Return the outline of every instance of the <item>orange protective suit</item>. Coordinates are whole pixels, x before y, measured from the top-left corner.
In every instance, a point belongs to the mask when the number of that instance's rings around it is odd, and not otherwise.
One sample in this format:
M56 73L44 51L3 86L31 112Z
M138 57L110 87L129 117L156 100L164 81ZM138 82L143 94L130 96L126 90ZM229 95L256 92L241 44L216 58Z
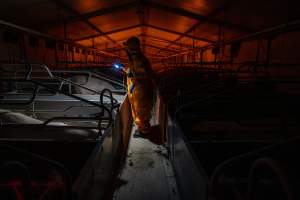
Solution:
M132 116L135 123L140 133L145 134L149 133L151 128L150 122L154 96L153 75L151 68L150 63L140 50L140 46L139 39L135 37L131 37L124 43L126 51L129 57L129 62L128 66L125 70L127 74L127 93L131 107Z

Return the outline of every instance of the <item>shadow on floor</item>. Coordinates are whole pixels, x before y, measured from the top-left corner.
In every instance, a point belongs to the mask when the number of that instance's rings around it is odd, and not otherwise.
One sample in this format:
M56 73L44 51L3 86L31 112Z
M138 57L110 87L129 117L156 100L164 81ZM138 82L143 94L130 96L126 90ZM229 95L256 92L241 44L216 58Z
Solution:
M151 131L148 134L142 135L138 133L138 131L137 129L134 135L134 137L140 137L148 140L153 143L157 145L162 145L163 143L163 141L161 131L159 125L156 125L151 127Z

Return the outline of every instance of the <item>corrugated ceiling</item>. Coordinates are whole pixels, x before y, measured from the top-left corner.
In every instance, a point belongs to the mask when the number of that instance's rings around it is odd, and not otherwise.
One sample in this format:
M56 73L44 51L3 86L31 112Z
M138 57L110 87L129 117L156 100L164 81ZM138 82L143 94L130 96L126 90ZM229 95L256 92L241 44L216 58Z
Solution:
M205 46L218 40L220 35L220 31L223 31L224 40L228 40L266 28L287 22L292 19L297 19L300 15L298 1L294 0L279 0L275 1L271 0L262 1L256 0L172 0L165 1L155 0L37 0L9 0L11 1L0 1L0 15L1 19L23 26L27 27L62 38L67 37L67 38L88 46L94 45L102 50L106 50L120 52L122 49L122 44L129 36L137 36L143 39L143 47L146 53L150 56L156 56L169 55L195 47L197 48Z

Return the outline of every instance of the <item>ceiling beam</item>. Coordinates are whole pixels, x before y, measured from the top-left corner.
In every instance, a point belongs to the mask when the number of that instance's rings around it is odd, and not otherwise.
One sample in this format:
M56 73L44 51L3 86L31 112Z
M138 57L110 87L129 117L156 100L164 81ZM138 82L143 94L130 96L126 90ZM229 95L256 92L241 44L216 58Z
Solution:
M162 51L171 52L175 53L178 52L176 53L180 52L180 50L172 49L167 49L156 46L155 45L145 44L145 46L152 48L161 50Z
M235 38L225 42L224 45L229 45L235 43L240 43L242 42L255 40L256 41L259 39L263 39L268 40L271 38L278 36L278 34L286 33L292 31L300 30L300 18L299 20L291 21L288 22L274 27L268 28L264 30L261 30L257 32L242 36L239 38ZM179 55L183 55L192 52L190 51L184 51L186 52L180 52L179 54L175 54L167 57L174 57ZM212 45L210 45L203 47L202 50L206 50L213 47Z
M146 38L151 40L160 42L165 43L170 43L174 42L173 41L158 37L152 35L146 34L145 36ZM175 45L178 47L190 49L194 48L195 49L199 48L198 49L202 48L200 47L194 47L191 45L189 45L184 43L178 42L172 43ZM141 35L142 37L142 34Z
M114 52L122 51L125 50L120 48L117 48L113 49L105 49L105 51L113 53ZM161 53L166 55L156 55L156 57L164 58L171 55L170 52L164 52L164 51ZM146 53L145 54L149 55L153 55L154 57L154 54L152 53L147 52L147 48L146 50Z
M223 5L214 10L209 14L208 13L207 17L210 18L229 8L236 0L227 0ZM206 22L204 19L203 21L199 21L192 26L184 32L186 33L184 34L187 34L193 31L202 24L205 24ZM175 43L183 38L183 36L180 36L164 48L168 48L170 47ZM158 50L157 55L159 52ZM219 28L221 26L220 24Z
M148 58L153 59L163 59L171 55L170 54L170 53L163 55L155 55L152 53L150 53L146 51L145 53L144 51L144 55ZM112 53L115 53L121 50L116 49L118 50L114 50L110 52Z
M180 52L180 50L174 49L165 49L154 45L148 44L145 43L145 46L151 48L158 49L162 51L172 53L176 53ZM113 48L109 49L106 49L106 51L121 51L125 49L123 48Z
M137 8L136 12L139 22L141 26L140 27L141 35L140 34L141 48L143 52L145 52L146 46L146 38L144 36L147 32L147 25L149 21L149 9L147 5L146 7L144 1L149 1L147 0L138 0L139 4ZM144 26L141 25L146 25Z
M115 33L125 31L136 28L143 26L144 26L155 29L160 31L167 32L172 34L177 35L184 37L209 43L215 43L216 41L211 40L204 38L190 35L183 33L177 32L173 30L168 29L148 24L146 25L136 24L138 25L135 25L119 29L117 29L107 32L105 32L102 34L97 34L84 37L75 39L72 41L79 41L93 38L101 36L104 34L107 35L109 35Z
M91 18L100 16L104 15L111 14L122 11L127 11L129 9L136 7L138 5L137 2L133 1L135 2L130 2L128 3L115 6L90 12L82 15L82 19L83 18L87 20ZM70 19L70 22L78 21L82 20L79 18L74 18Z
M137 25L134 25L118 29L112 30L113 31L104 32L105 35L108 35L120 32L126 31L132 29L141 27L141 25L139 24L135 24ZM102 34L96 34L88 36L75 39L72 40L74 41L80 41L94 38L104 35Z
M174 14L183 16L194 19L204 22L204 21L211 24L219 26L222 26L226 28L234 30L238 32L242 32L247 33L253 32L254 30L247 27L231 23L231 22L220 20L214 19L208 16L206 16L192 12L186 10L181 8L176 7L172 7L164 4L158 3L151 1L152 2L148 2L149 6L153 8L161 10Z
M141 5L145 7L149 7L161 10L178 15L184 16L189 18L207 22L208 23L213 24L218 26L221 25L225 27L236 31L241 32L249 33L255 31L247 27L231 23L230 22L221 20L213 19L211 17L202 15L197 13L191 12L181 8L169 6L168 5L155 2L151 1L134 1L128 3L115 6L86 13L79 16L70 17L65 20L65 23L80 21L83 19L88 20L92 18L100 16L118 12L130 9L138 6ZM55 21L53 22L48 22L47 24L47 28L55 27L56 26L61 24L61 22L59 21Z
M165 58L167 56L160 56L156 55L156 57L154 54L147 52L146 51L146 55L150 55L154 57L161 58ZM167 55L167 54L166 53L166 55Z
M88 20L92 18L105 15L119 12L133 8L137 6L138 5L137 2L133 1L135 2L130 2L128 3L115 6L97 10L83 14L81 14L79 18L79 16L72 16L64 20L66 24L70 23L73 23L79 21L80 21L83 19ZM55 20L53 21L47 22L46 24L40 25L35 28L39 29L50 29L58 26L62 24L61 21L62 20Z
M73 15L78 18L85 23L91 28L103 36L108 40L112 42L113 43L118 45L118 43L108 36L95 25L88 20L82 17L82 15L74 9L70 7L66 4L60 0L49 0L55 3L58 6L69 12Z
M217 42L206 38L194 36L193 35L189 35L185 33L178 32L173 30L160 27L159 27L152 25L148 24L147 26L154 29L161 31L166 32L177 35L184 37L186 37L192 39L201 41L209 43L214 43Z

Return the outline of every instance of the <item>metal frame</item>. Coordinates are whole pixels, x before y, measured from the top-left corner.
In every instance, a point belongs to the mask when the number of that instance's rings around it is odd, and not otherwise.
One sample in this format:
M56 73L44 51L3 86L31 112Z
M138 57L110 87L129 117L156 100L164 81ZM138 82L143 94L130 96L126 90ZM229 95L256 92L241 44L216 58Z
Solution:
M38 81L31 79L33 68L29 63L28 68L26 75L24 79L1 79L2 81L13 82L27 82L34 84L35 88L33 93L32 96L29 101L20 103L16 103L19 105L25 105L33 103L38 93L40 87L46 88L48 90L52 91L56 93L60 93L72 98L80 101L95 107L99 108L101 111L99 116L87 118L83 117L61 117L58 119L64 119L68 120L81 119L99 120L98 127L94 127L99 129L100 130L102 129L101 124L102 120L108 120L107 126L103 129L107 129L111 126L113 118L112 117L112 113L113 109L118 107L120 105L113 103L117 100L113 99L113 98L111 90L106 89L101 91L101 93L98 92L81 85L65 79L53 75L46 65L34 65L40 67L46 71L50 78L52 78L69 83L88 90L94 92L99 95L100 95L100 104L96 103L72 94L62 91L61 88L54 88L47 85ZM105 96L110 98L111 108L109 109L105 106L104 105L103 97ZM58 118L52 118L42 125L46 125L51 121L55 120ZM15 103L9 102L0 102L0 104L13 104ZM105 111L108 115L108 117L104 117L105 115ZM108 92L108 96L104 94ZM87 127L90 128L92 127Z
M29 65L29 67L28 71L21 70L14 73L14 78L17 79L18 77L18 73L26 73L27 71L26 78L26 79L30 79L34 78L32 77L33 66L41 67L41 68L46 70L44 71L34 71L37 72L47 72L48 77L34 77L35 78L40 78L46 80L56 80L60 81L60 84L59 89L61 89L62 85L66 83L80 87L84 89L100 95L101 93L98 92L92 89L85 87L91 77L94 77L100 80L106 81L119 86L123 88L125 93L126 91L126 87L121 83L117 81L109 79L103 75L94 73L89 71L83 71L85 70L80 71L60 70L54 70L50 71L50 70L46 65L40 64L32 64L34 63L26 64L21 64L17 63L15 64L9 63L11 64L5 64L1 66L10 66L8 65L17 66L23 66L25 67ZM53 75L58 73L65 73L77 75L86 75L87 79L85 83L81 84L76 83L67 79L55 75ZM112 93L117 92L121 92L117 90L116 91L112 91ZM115 98L113 102L116 102ZM21 78L23 78L22 75ZM108 97L110 96L105 96Z
M28 151L10 145L4 144L0 144L0 147L3 148L9 149L11 151L17 152L24 156L24 155L32 157L46 163L50 166L55 168L66 180L66 199L72 199L72 185L71 187L72 179L71 172L61 164L58 162L52 159L44 157ZM29 168L22 162L18 161L5 161L7 162L1 164L0 166L1 170L5 170L6 167L8 169L13 166L17 166L21 171L25 172L27 176L28 177L25 178L29 180L21 180L25 182L22 183L29 184L22 188L25 189L23 198L28 200L32 198L30 182L32 177L31 176Z
M52 40L56 42L57 43L69 44L75 47L78 47L84 49L92 50L110 57L120 57L117 55L115 55L111 53L96 49L87 47L79 44L75 44L73 41L60 39L54 37L50 35L46 34L27 28L22 27L2 20L0 20L0 26L3 27L10 29L11 29L20 33L28 33L26 34L37 36L46 39ZM56 51L56 48L55 49Z
M166 49L159 47L158 46L145 43L145 44L142 45L155 49L158 49L165 52L175 53L181 51L178 49L172 49L174 48L170 49ZM122 48L118 49L114 49L114 51L121 51L124 49Z
M150 7L153 8L161 10L178 15L201 21L201 23L206 22L217 26L221 26L220 25L225 27L236 31L250 33L248 32L253 32L253 30L246 27L230 23L230 22L218 20L212 18L211 15L206 16L188 11L187 10L175 7L172 7L165 4L157 3L153 1L152 1L148 3ZM223 10L223 8L220 9Z
M114 30L107 32L106 32L103 34L109 35L111 34L120 32L130 30L130 29L146 27L154 29L161 31L170 33L175 35L179 35L183 37L187 37L188 38L205 42L210 43L214 43L217 41L210 40L205 38L199 37L194 36L186 34L187 33L182 33L172 30L161 27L158 27L154 25L148 24L137 24L139 25L134 25L119 29ZM73 41L79 41L93 38L98 37L103 35L101 34L95 34L97 35L93 35L76 39Z
M137 28L141 27L141 24L138 24L134 25L118 29L112 30L104 33L107 35L108 35L121 32ZM75 39L72 41L80 41L94 38L102 36L102 34L97 34L89 36L88 36Z
M140 36L142 39L142 48L145 52L147 34L146 33L147 28L151 28L155 29L180 36L175 41L170 41L168 45L164 48L159 49L155 54L156 55L164 49L168 49L178 41L184 37L190 38L192 39L214 44L219 41L214 41L207 38L198 37L194 35L188 34L201 25L199 24L207 23L221 27L219 26L225 27L238 32L249 33L254 31L253 29L221 20L214 19L213 16L230 7L233 3L232 1L228 1L222 6L218 8L206 16L179 8L175 7L169 5L148 0L142 0L126 3L119 5L111 7L90 12L90 13L81 14L60 0L50 0L62 8L73 14L75 17L67 19L66 23L78 21L82 21L100 34L98 34L87 36L75 39L74 41L78 41L85 40L97 37L103 36L111 42L117 46L121 46L117 41L112 39L109 35L115 33L121 32L135 28L140 28L141 32ZM132 8L137 8L137 12L138 16L142 11L143 15L149 8L156 9L193 19L199 20L199 21L183 33L178 32L161 27L149 24L145 17L139 17L139 24L126 27L106 32L104 32L88 20L91 18L104 15L109 14L113 12L118 12Z
M93 120L99 120L100 125L102 120L108 120L108 124L107 125L104 129L106 129L110 127L112 123L112 115L111 110L110 110L103 105L89 101L85 99L78 96L67 93L55 88L47 86L48 85L32 80L25 80L19 79L21 80L15 79L1 79L1 81L20 82L27 82L32 83L34 84L36 89L35 88L34 93L32 97L29 101L20 103L4 102L0 102L0 105L7 105L5 104L14 105L12 104L21 105L25 105L33 103L37 95L37 91L39 87L43 87L51 91L60 93L65 95L83 102L92 106L94 106L100 109L99 118L97 117L88 117L90 118L80 117L79 117L75 119L79 119L88 120L86 119ZM59 119L73 120L76 118L74 117L60 117ZM47 125L50 121L57 120L54 118L52 118L42 125ZM94 127L94 128L98 128L100 131L103 127L99 126L98 127ZM108 115L108 117L103 117L101 116L105 116L105 111ZM65 126L67 127L61 127L64 128L70 128L70 126ZM1 126L3 127L6 125L4 124ZM89 129L93 127L88 127Z
M164 43L169 43L173 42L173 46L174 45L178 46L177 47L189 49L200 49L200 47L194 47L190 45L179 42L174 42L173 41L158 37L147 34L144 36L148 38L146 39L149 39L154 41L158 41ZM143 36L143 34L142 34L138 36Z
M81 17L77 16L74 16L66 19L65 22L66 23L70 23L80 21L83 19L88 20L91 18L100 16L113 13L120 12L121 12L127 9L133 8L137 6L137 2L131 2L127 3L115 6L102 9L90 12L89 13L81 14ZM61 25L61 22L56 20L48 23L47 22L47 26L43 25L45 24L37 26L37 28L43 28L41 29L50 28L48 27L52 28L56 26Z
M34 145L41 145L40 142L44 142L46 148L55 149L59 147L63 149L73 147L74 142L65 142L40 139L25 139L19 138L15 140L4 139L0 139L1 145L0 144L1 150L5 150L4 154L13 152L14 158L21 166L25 166L26 170L28 165L30 168L39 167L39 163L44 164L41 166L49 166L53 167L66 178L67 195L66 198L71 200L74 196L78 199L100 199L104 198L105 192L109 190L114 176L115 170L119 168L119 164L125 151L124 147L122 135L126 131L124 127L130 121L126 121L117 114L114 123L115 124L105 131L100 139L90 140L84 140L76 141L76 147L86 147L85 145L91 146L92 151L87 156L82 166L82 168L78 169L76 176L72 177L70 172L69 165L65 165L66 163L54 160L55 156L50 159L44 156L40 156L40 151L35 151L38 153L33 153L36 148L30 149L30 151L22 149L28 145L36 146ZM19 125L21 126L9 125L5 129L11 131L25 130L22 128L31 128L31 130L42 130L59 131L59 127L49 126L46 128L41 129L41 125ZM38 164L33 165L31 160L35 160ZM12 146L20 144L22 148ZM68 156L68 153L63 155Z
M209 178L207 174L200 163L189 143L187 139L184 135L182 130L179 126L177 122L168 115L167 116L165 121L167 127L166 131L167 141L167 147L170 153L170 159L172 163L180 194L183 199L207 199L209 183Z
M219 25L241 32L247 32L245 33L253 32L253 30L243 26L233 24L229 22L212 19L210 15L206 16L188 11L180 8L172 7L167 5L147 0L143 0L135 2L132 2L104 9L99 10L84 14L80 14L76 11L66 5L59 0L51 0L61 7L69 11L75 15L75 17L66 20L66 23L78 21L82 21L89 25L93 29L100 33L98 35L83 37L87 39L93 37L104 36L115 44L117 42L108 37L108 33L105 33L88 21L91 18L109 14L113 12L119 12L128 9L138 7L136 8L142 7L145 9L152 8L165 11L174 14L187 17L193 19L200 20L202 24L203 21L214 25L221 26ZM186 32L187 33L191 32L196 26L200 26L198 23ZM140 20L140 25L147 25L147 22ZM226 3L224 7L229 7ZM59 23L53 23L52 26L56 24ZM76 39L77 41L80 39Z
M100 34L101 34L107 39L113 43L119 45L118 43L108 36L101 30L96 26L88 20L82 17L82 15L74 9L70 7L66 4L60 0L49 0L53 2L60 7L68 11L74 15L75 16L79 18L91 28L96 31Z
M291 32L295 31L300 30L300 20L295 20L287 23L276 26L260 31L243 36L240 37L229 41L224 42L222 45L229 45L233 43L239 43L247 41L256 40L266 39L270 40L275 37L283 33ZM167 58L174 57L182 55L187 54L194 51L195 50L189 50L183 52L166 57ZM209 49L214 47L218 44L210 44L199 49L201 50L201 51ZM271 44L269 44L270 48Z

